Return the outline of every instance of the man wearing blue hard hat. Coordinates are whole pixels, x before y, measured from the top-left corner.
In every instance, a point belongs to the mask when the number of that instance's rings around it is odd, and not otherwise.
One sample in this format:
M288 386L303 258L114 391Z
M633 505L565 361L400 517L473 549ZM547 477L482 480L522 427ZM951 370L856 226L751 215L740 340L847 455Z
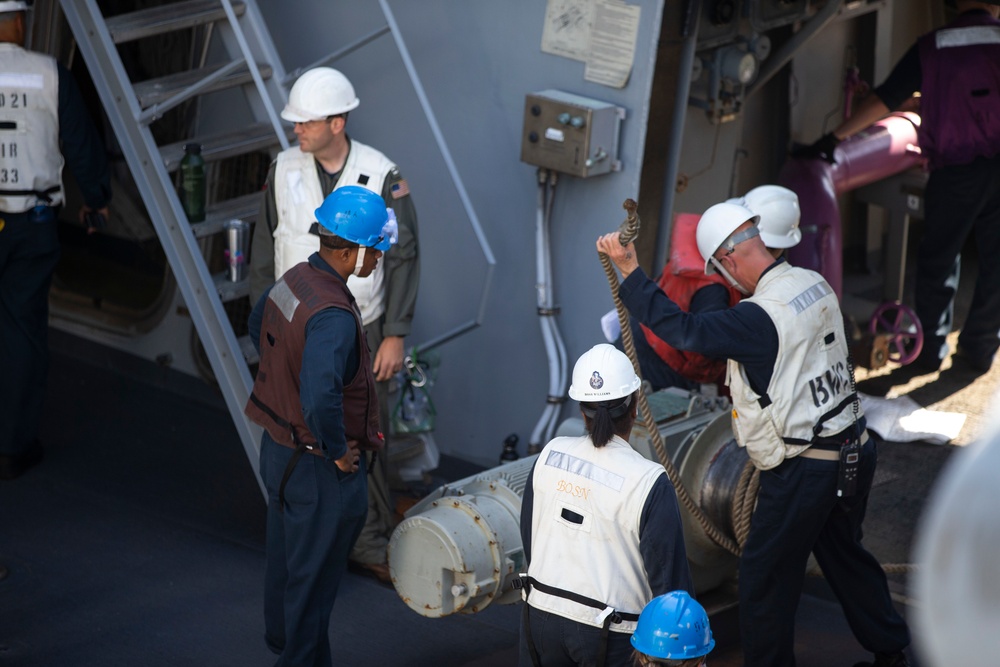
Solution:
M372 357L384 432L389 430L389 380L404 367L404 338L410 334L419 285L419 260L417 212L410 189L398 166L383 153L347 134L348 115L357 112L361 102L351 81L341 72L329 67L316 67L303 72L291 88L280 118L293 124L298 143L278 154L268 171L258 219L254 229L249 276L252 303L273 282L298 263L306 260L320 245L313 212L334 189L359 185L381 195L398 219L398 243L369 276L351 276L347 281L360 309ZM365 528L352 550L350 562L386 584L390 581L387 559L388 541L396 522L389 478L388 456L380 456L369 468L369 510Z
M383 448L372 364L357 303L346 283L349 276L369 276L397 237L395 221L381 196L359 186L346 186L333 191L314 212L320 232L320 250L288 271L260 297L250 316L250 335L261 356L259 369L245 413L266 430L261 438L260 472L268 497L265 586L265 640L269 649L282 657L278 664L332 666L328 630L333 604L351 549L365 523L368 506L366 468L361 452Z

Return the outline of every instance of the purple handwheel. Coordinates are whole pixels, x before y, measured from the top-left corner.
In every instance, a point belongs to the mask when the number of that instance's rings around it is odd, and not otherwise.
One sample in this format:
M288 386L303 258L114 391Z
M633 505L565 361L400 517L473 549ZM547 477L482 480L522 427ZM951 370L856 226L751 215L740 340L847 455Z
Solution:
M890 336L888 343L888 359L903 366L913 362L921 352L924 336L920 322L913 310L907 306L897 301L883 303L877 307L869 322L869 333L873 335L886 335Z

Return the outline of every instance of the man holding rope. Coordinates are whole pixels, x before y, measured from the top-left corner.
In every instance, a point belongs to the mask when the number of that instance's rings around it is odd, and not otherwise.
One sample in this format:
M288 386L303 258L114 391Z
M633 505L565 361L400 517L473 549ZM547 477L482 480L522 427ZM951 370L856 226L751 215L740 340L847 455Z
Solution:
M856 392L843 320L835 293L820 275L772 257L758 234L758 216L740 204L724 203L708 208L697 226L697 244L708 273L720 272L732 286L749 296L730 309L702 314L685 313L639 268L633 244L622 245L616 232L597 239L597 250L608 256L622 274L619 296L631 315L675 348L728 359L727 380L733 399L733 431L761 474L758 501L740 563L740 622L745 666L793 667L794 618L810 552L814 555L842 605L854 635L863 647L875 654L874 667L905 667L909 664L903 652L910 642L906 624L893 607L885 576L876 559L861 546L861 528L876 464L876 441L868 434Z
M659 287L686 312L697 313L724 310L738 303L743 296L719 274L707 274L696 246L697 216L683 215L675 218L671 236L670 256L657 282ZM631 325L636 352L644 380L649 381L654 390L671 387L697 390L703 384L717 385L722 390L725 374L725 360L712 358L693 352L674 348L633 319ZM800 211L797 194L787 188L769 184L753 188L745 196L729 201L743 205L761 217L757 227L765 244L775 258L783 256L787 249L798 244L801 238L799 227ZM620 349L625 349L620 337L614 344Z

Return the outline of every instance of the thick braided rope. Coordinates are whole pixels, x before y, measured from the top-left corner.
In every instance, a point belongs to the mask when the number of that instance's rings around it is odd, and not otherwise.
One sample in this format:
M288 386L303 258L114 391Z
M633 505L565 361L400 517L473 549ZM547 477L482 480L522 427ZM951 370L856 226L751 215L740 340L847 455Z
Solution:
M675 489L678 498L682 504L698 522L711 540L734 555L739 556L741 552L740 546L717 528L694 501L683 484L678 472L669 459L660 433L652 416L645 393L639 391L639 409L643 425L649 434L658 457ZM627 310L620 300L618 275L609 257L603 253L598 253L609 283L619 320L624 349L637 374L641 377L641 371L638 363ZM628 199L622 204L627 213L626 219L619 228L619 240L625 246L637 237L640 222L636 211L638 206L634 200Z
M731 516L735 537L741 549L745 546L756 501L757 493L759 489L759 470L748 460L741 473L731 507Z

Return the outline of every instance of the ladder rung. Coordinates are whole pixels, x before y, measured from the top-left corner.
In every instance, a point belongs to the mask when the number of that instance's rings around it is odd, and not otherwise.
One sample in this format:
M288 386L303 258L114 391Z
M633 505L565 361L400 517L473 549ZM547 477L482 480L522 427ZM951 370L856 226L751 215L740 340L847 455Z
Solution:
M137 83L133 87L141 108L145 109L170 98L225 66L221 64L182 72ZM243 66L204 87L198 94L203 94L253 83L252 74ZM267 80L273 71L269 65L259 63L258 67L262 77Z
M245 335L238 338L240 349L248 365L253 365L259 363L259 355L249 335Z
M201 238L222 232L227 221L237 219L249 222L254 222L259 212L261 197L260 193L253 193L218 203L207 208L205 221L191 224L192 230L197 238Z
M268 123L259 123L242 127L235 130L192 138L171 144L165 145L160 148L164 164L168 172L176 170L184 154L184 145L190 143L199 143L202 147L202 155L206 161L212 161L272 148L279 145L278 137L275 135L273 126ZM294 131L289 127L288 134L289 138L294 137Z
M197 26L226 19L225 11L218 0L185 0L165 5L119 15L106 19L106 25L114 43L118 44L142 38ZM245 12L245 5L241 2L233 2L233 8L236 15L241 17Z
M233 301L243 296L249 296L249 279L245 278L238 282L230 281L228 277L228 271L224 272L218 273L212 276L215 288L220 298L224 303Z

